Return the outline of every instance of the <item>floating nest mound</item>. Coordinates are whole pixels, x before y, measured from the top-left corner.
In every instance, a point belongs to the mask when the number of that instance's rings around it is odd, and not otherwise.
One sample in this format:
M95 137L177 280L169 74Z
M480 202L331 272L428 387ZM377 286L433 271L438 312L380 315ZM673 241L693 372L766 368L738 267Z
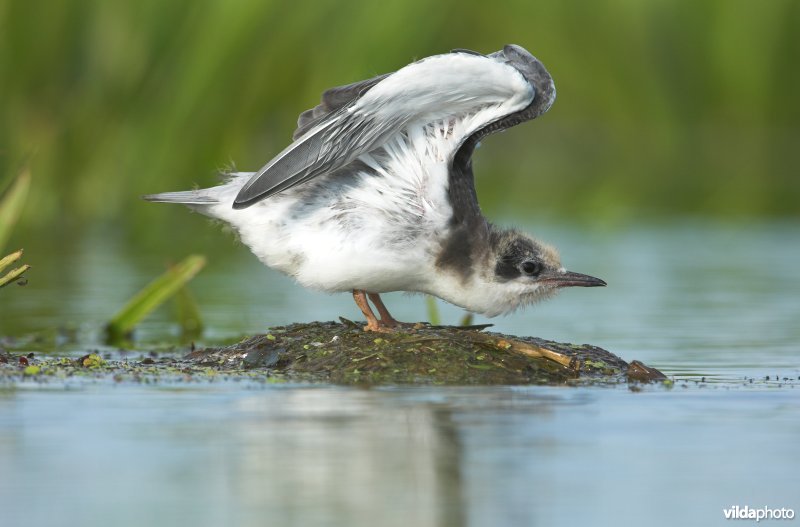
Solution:
M636 361L628 363L604 349L588 345L563 344L531 337L518 337L483 331L487 326L456 327L421 324L405 326L393 333L368 333L358 324L344 319L340 322L297 324L273 328L266 334L249 337L234 345L196 349L185 355L173 353L159 356L154 353L136 358L124 354L117 359L92 353L79 358L36 356L32 353L15 355L0 349L0 387L27 384L126 382L166 385L225 381L274 382L315 382L356 385L417 384L482 385L563 384L581 385L609 383L667 381L663 374Z
M334 322L297 324L273 328L267 334L250 337L228 347L197 349L184 358L197 365L225 370L265 370L288 378L344 384L577 384L607 382L649 382L667 380L663 374L636 361L629 363L600 347L559 343L532 337L516 337L483 331L487 326L454 327L419 324L404 327L396 332L382 334L363 331L361 325L342 319L341 323Z

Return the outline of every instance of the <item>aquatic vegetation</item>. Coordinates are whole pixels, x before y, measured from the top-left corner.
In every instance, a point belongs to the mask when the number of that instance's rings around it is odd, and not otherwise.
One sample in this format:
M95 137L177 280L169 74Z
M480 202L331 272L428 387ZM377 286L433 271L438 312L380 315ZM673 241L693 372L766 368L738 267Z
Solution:
M438 325L441 323L441 319L436 301L434 297L430 295L426 295L426 306L427 310L428 318L431 324Z
M130 299L126 305L106 324L107 341L116 342L122 340L130 335L136 325L145 317L171 297L176 296L181 327L197 331L202 327L198 310L190 295L184 289L185 284L189 281L205 266L206 258L201 255L190 255L179 263L171 267L163 274L151 282Z
M0 288L1 288L20 279L25 272L31 267L27 264L12 269L4 275L2 274L5 268L20 259L23 253L21 249L0 259Z
M0 192L0 256L11 234L25 203L30 185L30 171L25 167ZM0 288L16 281L31 267L27 264L12 269L4 275L2 274L4 269L21 258L23 251L20 249L0 259Z
M437 302L435 297L426 294L426 308L429 322L433 325L441 325L441 318ZM462 326L471 326L473 322L473 314L469 312L465 312L465 313L460 320L459 325Z
M482 331L483 327L434 326L420 323L413 327L378 337L363 331L360 325L342 318L342 323L308 323L272 328L268 334L249 337L232 346L197 349L184 359L213 367L253 370L264 369L296 379L346 384L559 384L591 384L627 382L635 378L630 374L635 371L637 382L660 382L666 378L663 374L636 361L629 363L603 349L594 346L565 344L532 337L520 337Z
M5 188L0 187L0 252L4 248L18 220L27 197L30 186L30 181L31 177L29 168L24 168L4 186Z
M442 384L455 385L516 385L533 384L600 385L626 383L661 383L667 379L661 372L635 361L629 363L605 350L594 346L565 344L534 338L484 332L480 329L422 324L378 337L363 330L360 324L342 318L342 323L320 322L274 327L267 333L246 338L230 346L193 349L186 355L172 353L160 357L153 353L135 359L106 357L91 353L77 359L23 356L0 353L0 387L33 380L42 384L56 382L141 382L152 384L231 381L327 383L347 385Z
M222 9L216 2L192 2L191 14L169 2L105 2L94 0L51 4L45 32L39 2L3 2L0 11L3 93L0 117L0 174L34 147L36 214L25 214L24 228L45 230L67 208L76 224L119 219L123 210L130 228L143 238L169 217L186 227L195 223L176 214L126 206L130 197L185 184L187 174L198 174L197 184L210 183L213 169L234 160L244 169L257 169L283 147L300 111L315 105L331 78L342 84L396 69L413 58L445 52L457 45L486 53L507 42L528 46L553 70L560 94L546 127L516 130L481 152L480 203L489 215L529 212L534 203L539 214L613 222L681 211L704 215L797 215L800 193L796 133L800 72L796 66L799 41L797 2L549 2L513 2L506 10L478 0L412 1L382 5L373 13L366 2L317 2L314 9L287 9L281 1L235 2ZM614 20L614 32L597 20ZM335 31L358 26L359 31Z

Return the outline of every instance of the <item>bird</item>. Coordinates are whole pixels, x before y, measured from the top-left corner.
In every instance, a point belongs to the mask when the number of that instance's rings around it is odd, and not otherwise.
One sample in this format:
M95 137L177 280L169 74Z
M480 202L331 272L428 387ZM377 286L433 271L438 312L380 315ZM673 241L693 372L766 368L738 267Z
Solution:
M349 292L366 319L365 331L392 332L403 326L389 312L379 294L396 291L428 294L477 314L494 318L550 297L567 286L606 286L600 278L565 270L556 249L517 229L499 227L482 216L475 188L471 155L484 137L540 116L550 108L556 96L554 81L542 63L521 46L510 44L490 54L461 49L420 59L393 72L325 90L318 105L301 114L290 144L256 172L228 172L223 183L210 188L146 195L144 200L181 204L229 225L262 263L287 275L305 287L330 293Z

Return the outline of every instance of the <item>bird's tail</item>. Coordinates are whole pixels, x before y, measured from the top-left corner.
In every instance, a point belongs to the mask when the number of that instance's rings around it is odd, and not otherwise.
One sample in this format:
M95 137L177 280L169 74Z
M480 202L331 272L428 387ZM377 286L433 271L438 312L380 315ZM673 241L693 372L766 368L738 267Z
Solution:
M197 190L170 192L161 193L142 196L143 199L152 202L173 203L189 205L210 205L218 203L220 201L209 192L211 189L199 189Z
M161 193L142 196L145 201L183 204L201 212L212 209L215 204L231 204L242 186L252 177L253 172L228 172L221 175L225 178L224 183L218 186L193 190Z

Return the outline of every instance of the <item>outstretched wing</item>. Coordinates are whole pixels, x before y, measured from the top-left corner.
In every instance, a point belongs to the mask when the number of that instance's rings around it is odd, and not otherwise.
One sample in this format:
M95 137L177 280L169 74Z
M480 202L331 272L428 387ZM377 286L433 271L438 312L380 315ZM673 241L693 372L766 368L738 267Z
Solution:
M391 74L383 74L369 79L342 86L335 87L327 90L322 95L320 104L315 107L304 112L298 118L298 126L293 134L292 139L297 140L314 127L319 124L327 117L344 107L352 103L371 88Z
M497 123L507 122L507 127L546 111L555 95L550 78L543 66L525 50L516 46L506 46L502 51L486 56L461 51L427 58L411 64L394 73L326 91L320 105L300 115L294 142L260 170L244 185L234 201L234 208L242 208L322 174L333 172L383 145L393 136L402 132L411 123L435 123L471 115L470 123L452 143L451 155L470 137L480 137L503 127ZM549 84L540 86L528 74L533 65L538 65L545 74ZM535 97L537 90L543 90L543 97ZM520 117L518 121L509 120L512 116Z

